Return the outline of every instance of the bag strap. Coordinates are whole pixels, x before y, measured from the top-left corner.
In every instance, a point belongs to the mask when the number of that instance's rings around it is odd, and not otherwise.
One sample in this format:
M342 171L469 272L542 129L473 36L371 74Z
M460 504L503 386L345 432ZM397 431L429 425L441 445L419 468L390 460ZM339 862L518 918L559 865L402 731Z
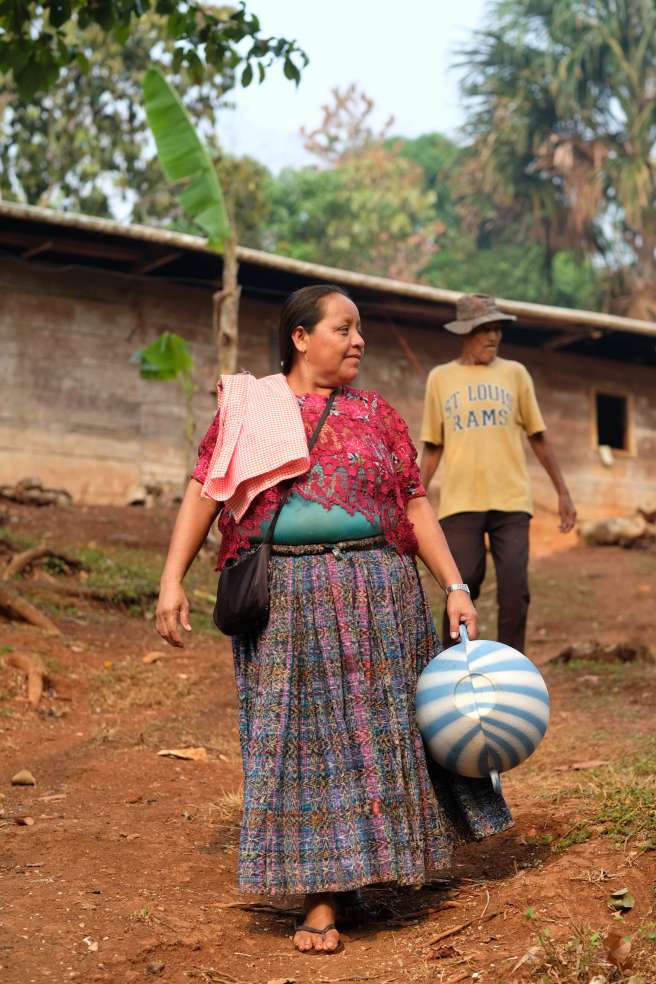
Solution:
M296 478L289 480L282 494L281 499L267 531L261 543L271 543L273 538L276 524L280 514L283 508L286 503ZM331 392L323 412L308 442L308 451L311 452L317 441L322 428L330 413L339 389L337 388Z

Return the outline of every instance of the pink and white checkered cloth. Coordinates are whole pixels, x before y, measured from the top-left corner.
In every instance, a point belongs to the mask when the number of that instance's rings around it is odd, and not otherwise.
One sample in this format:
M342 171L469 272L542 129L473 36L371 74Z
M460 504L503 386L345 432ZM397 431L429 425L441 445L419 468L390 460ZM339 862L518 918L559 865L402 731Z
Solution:
M217 384L217 408L219 412L219 427L215 446L201 495L226 504L238 523L255 497L262 491L306 471L310 462L306 435L298 403L283 374L271 375L258 379L249 373L222 376Z

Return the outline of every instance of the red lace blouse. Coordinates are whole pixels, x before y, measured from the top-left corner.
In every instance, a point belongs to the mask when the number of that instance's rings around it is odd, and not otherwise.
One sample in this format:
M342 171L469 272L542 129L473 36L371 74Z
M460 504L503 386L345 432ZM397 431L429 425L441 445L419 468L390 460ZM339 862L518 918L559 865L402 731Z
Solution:
M335 505L340 506L351 515L359 511L369 522L379 524L386 539L401 553L417 553L417 540L406 512L408 500L426 495L416 462L416 450L410 438L406 423L388 402L376 392L344 387L336 399L311 454L309 471L295 480L293 492L328 509ZM225 506L219 515L218 526L222 538L218 561L218 569L257 539L273 515L280 499L280 487L260 492L238 524ZM297 396L308 439L312 433L324 408L327 397L311 393ZM204 482L216 440L218 421L217 414L200 443L197 463L192 475L199 482Z

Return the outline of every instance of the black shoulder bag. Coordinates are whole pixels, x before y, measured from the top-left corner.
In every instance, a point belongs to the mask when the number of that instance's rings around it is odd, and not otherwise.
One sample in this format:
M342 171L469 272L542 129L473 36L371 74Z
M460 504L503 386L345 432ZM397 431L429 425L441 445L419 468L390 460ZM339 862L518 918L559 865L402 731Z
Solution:
M264 538L257 549L223 569L219 577L216 602L213 614L214 623L224 635L257 634L266 626L269 615L269 595L268 568L272 542L276 524L296 479L292 479L287 485ZM320 419L308 443L308 451L312 450L331 409L338 391L334 390L330 395Z

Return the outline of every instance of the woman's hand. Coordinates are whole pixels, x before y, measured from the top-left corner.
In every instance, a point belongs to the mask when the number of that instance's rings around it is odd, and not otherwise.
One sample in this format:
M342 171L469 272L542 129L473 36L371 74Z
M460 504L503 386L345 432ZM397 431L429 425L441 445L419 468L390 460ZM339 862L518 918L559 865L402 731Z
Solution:
M191 631L191 626L189 622L189 603L181 583L177 581L161 582L159 597L156 612L156 629L160 636L173 647L182 648L184 644L179 633L179 622L186 631Z
M461 623L465 624L469 638L474 639L478 638L479 633L478 622L478 615L469 594L461 589L448 593L446 607L450 625L450 637L455 640L459 639L459 627Z

